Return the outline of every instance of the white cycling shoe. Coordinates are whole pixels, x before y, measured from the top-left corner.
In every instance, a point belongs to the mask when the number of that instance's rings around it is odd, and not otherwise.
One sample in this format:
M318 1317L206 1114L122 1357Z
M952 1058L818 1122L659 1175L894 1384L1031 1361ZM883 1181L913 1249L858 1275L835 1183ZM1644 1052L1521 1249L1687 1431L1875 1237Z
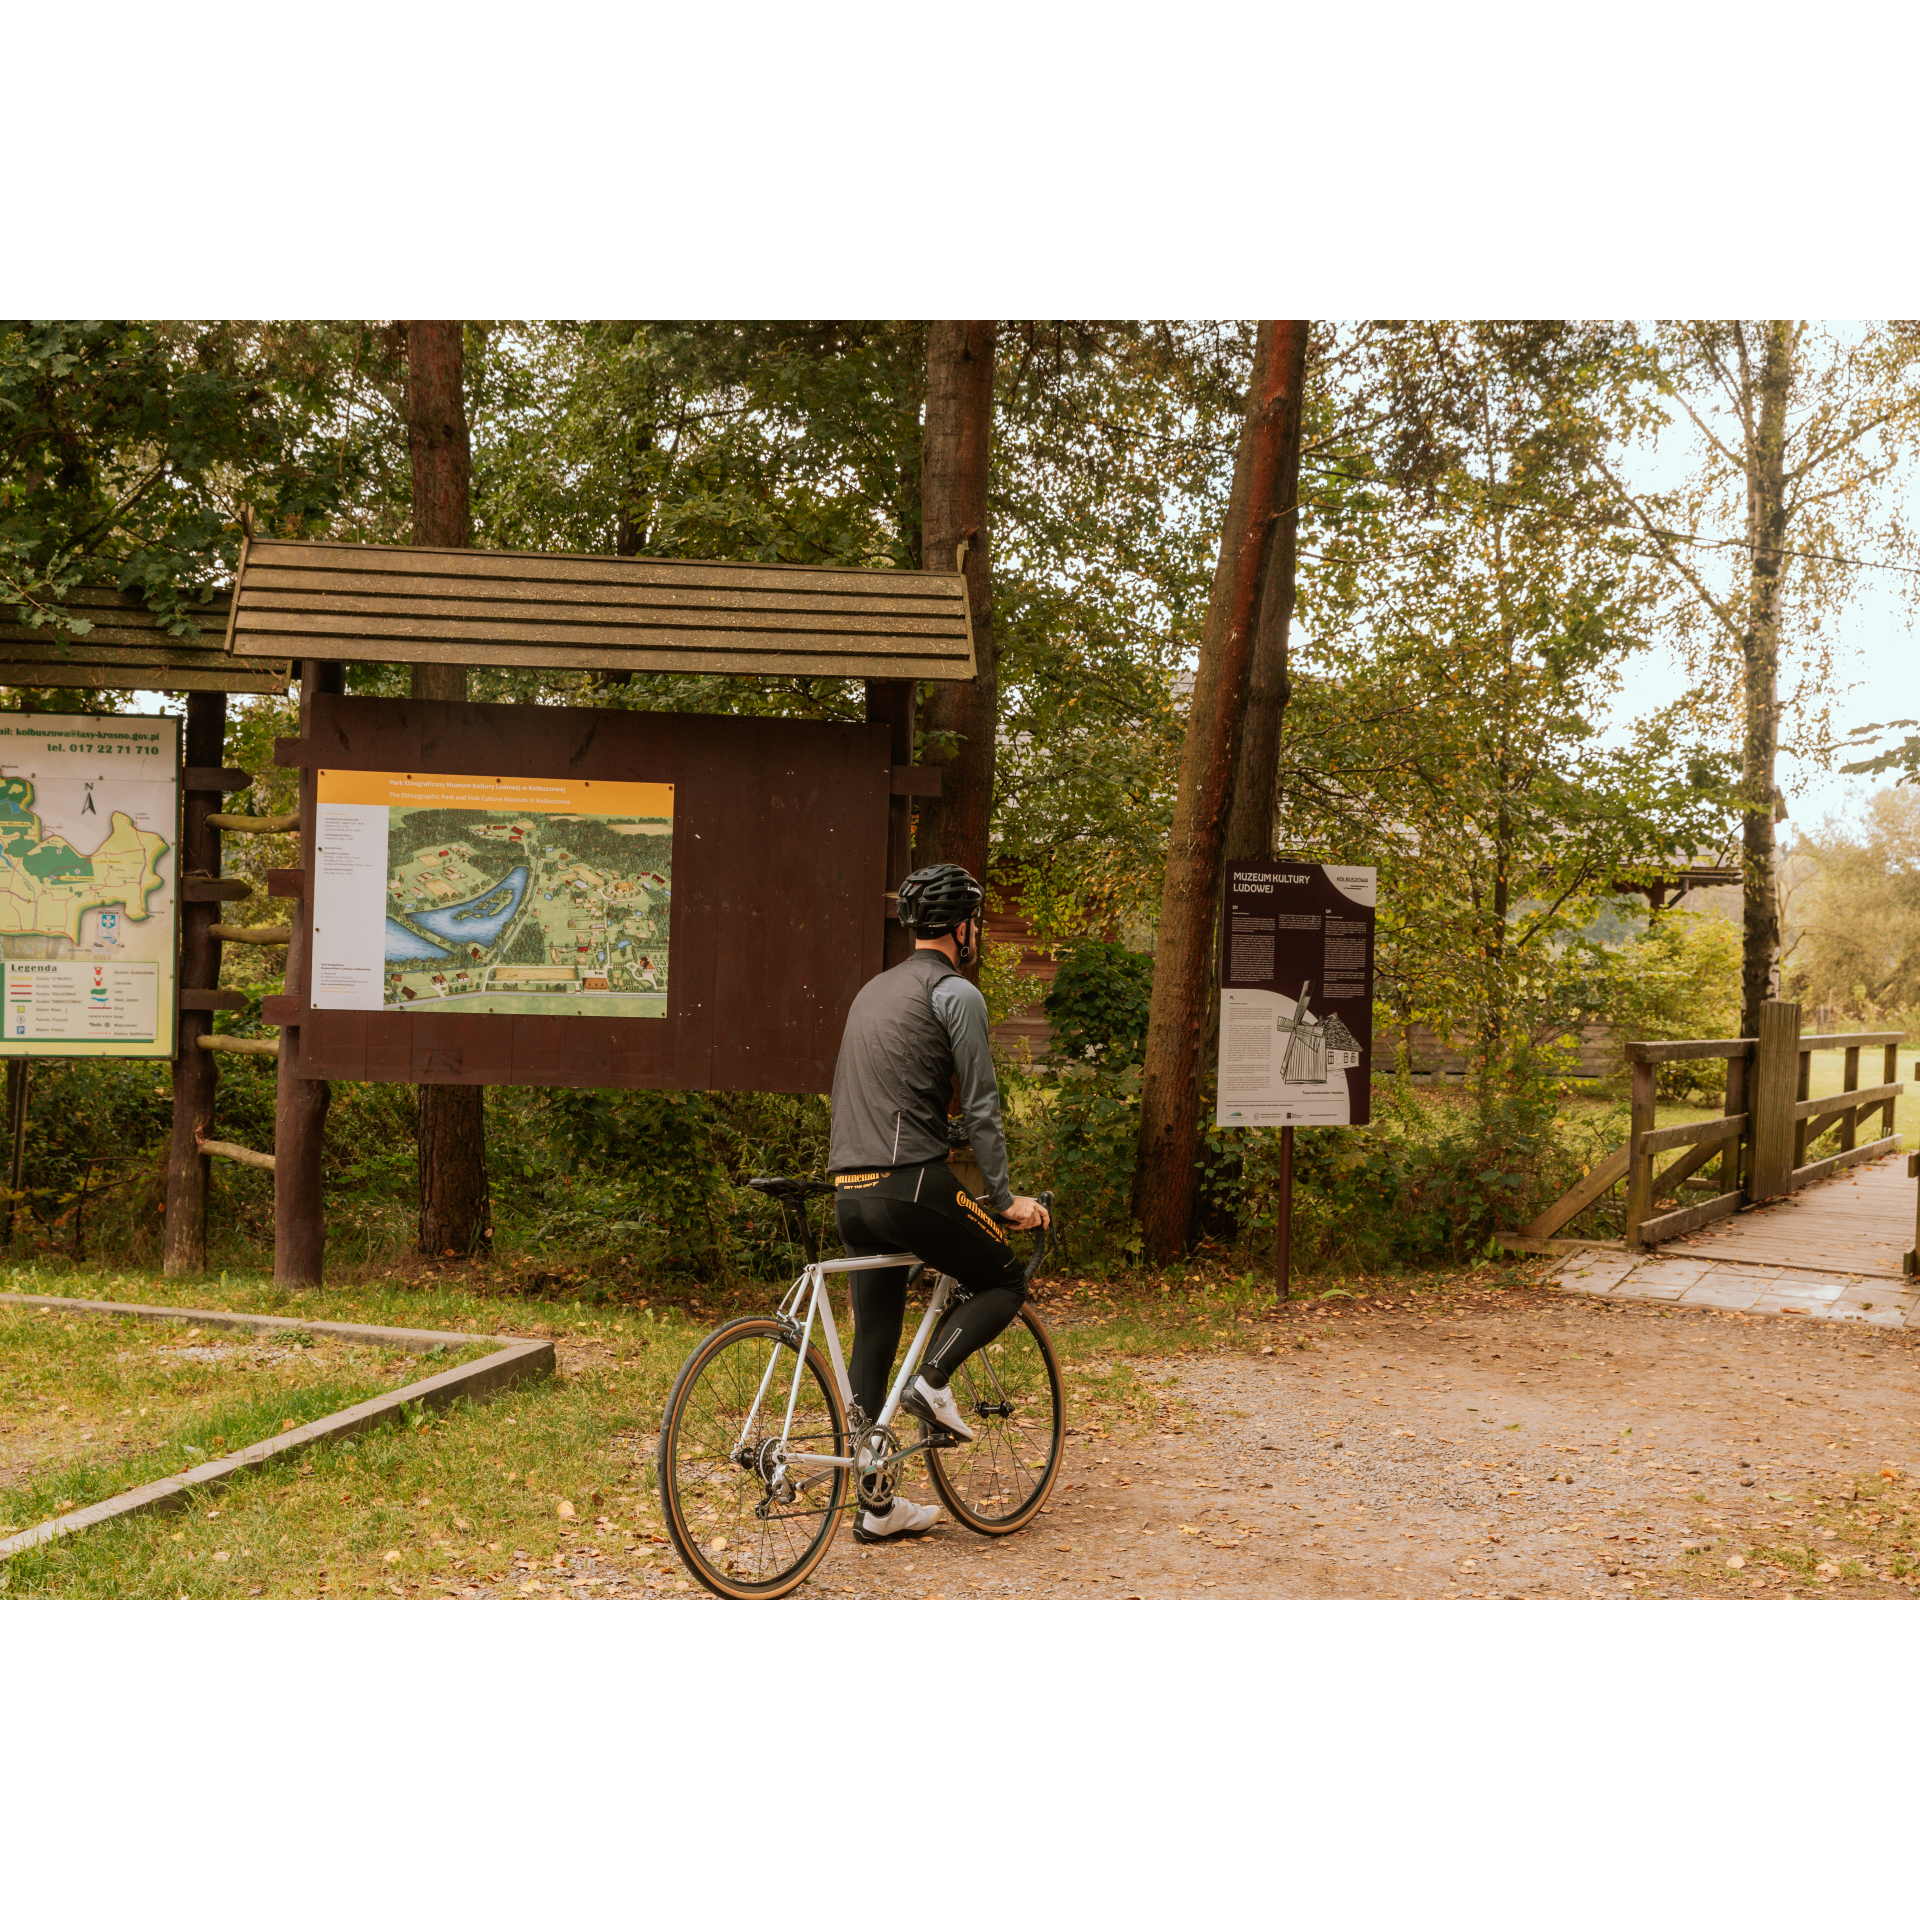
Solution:
M854 1539L863 1544L874 1544L928 1532L939 1518L940 1509L933 1505L922 1505L896 1496L889 1508L881 1513L862 1510L854 1525Z
M920 1373L902 1397L902 1408L941 1432L963 1441L974 1441L975 1434L962 1417L950 1386L935 1388Z

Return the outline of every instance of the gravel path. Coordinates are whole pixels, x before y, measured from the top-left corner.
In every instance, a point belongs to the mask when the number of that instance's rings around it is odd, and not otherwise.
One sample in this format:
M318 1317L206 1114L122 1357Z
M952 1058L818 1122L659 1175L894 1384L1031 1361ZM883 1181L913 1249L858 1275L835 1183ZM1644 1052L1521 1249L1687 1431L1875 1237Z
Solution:
M861 1550L846 1531L800 1598L1286 1598L1597 1597L1689 1593L1686 1558L1772 1524L1775 1496L1836 1473L1913 1470L1920 1336L1638 1305L1594 1305L1562 1295L1518 1294L1442 1316L1395 1310L1328 1319L1278 1316L1264 1352L1195 1353L1137 1365L1158 1403L1151 1423L1075 1429L1050 1507L1029 1530L1004 1542L986 1542L946 1520L921 1541ZM584 1597L679 1597L690 1592L667 1544L603 1533L487 1592ZM1745 1583L1758 1596L1784 1583L1757 1571Z

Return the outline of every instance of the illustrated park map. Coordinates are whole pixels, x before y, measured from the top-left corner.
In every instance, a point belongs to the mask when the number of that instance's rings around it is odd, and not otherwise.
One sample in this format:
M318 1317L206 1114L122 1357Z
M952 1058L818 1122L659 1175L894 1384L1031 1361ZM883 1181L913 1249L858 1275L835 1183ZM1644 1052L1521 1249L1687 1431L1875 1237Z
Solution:
M316 893L314 1003L318 1006L664 1018L667 1010L672 859L672 788L661 783L452 779L384 774L323 772L316 835L320 886Z
M0 998L5 1005L0 1054L164 1056L173 1046L175 935L173 856L178 829L178 731L172 716L69 716L20 714L0 722Z

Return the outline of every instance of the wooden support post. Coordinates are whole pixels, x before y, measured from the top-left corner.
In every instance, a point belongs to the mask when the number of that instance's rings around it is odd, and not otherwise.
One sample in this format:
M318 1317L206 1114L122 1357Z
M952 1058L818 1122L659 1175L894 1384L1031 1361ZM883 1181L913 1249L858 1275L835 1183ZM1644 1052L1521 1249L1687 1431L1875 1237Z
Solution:
M1845 1049L1843 1091L1857 1091L1859 1086L1860 1047L1855 1046ZM1851 1109L1846 1112L1840 1122L1840 1146L1843 1151L1853 1149L1857 1143L1858 1109Z
M1751 1072L1750 1056L1743 1052L1728 1059L1723 1113L1728 1116L1749 1113L1748 1090ZM1721 1194L1736 1192L1742 1187L1744 1174L1743 1155L1750 1157L1752 1136L1750 1117L1748 1130L1741 1138L1725 1143L1722 1152L1719 1186Z
M1797 1003L1770 1001L1761 1004L1750 1094L1752 1156L1748 1191L1750 1201L1757 1202L1785 1196L1790 1192L1796 1126L1793 1113L1800 1072L1800 1009Z
M24 1181L25 1136L31 1077L31 1059L23 1057L8 1059L6 1073L7 1121L11 1146L8 1202L5 1219L4 1240L10 1247L14 1237L18 1204Z
M1275 1281L1277 1299L1290 1299L1291 1244L1292 1232L1294 1127L1284 1125L1281 1130L1281 1148L1278 1197L1276 1207Z
M1920 1274L1920 1188L1916 1188L1916 1220L1914 1242L1903 1254L1903 1276L1911 1280ZM1908 1154L1907 1169L1909 1178L1920 1179L1920 1152ZM1920 1081L1920 1063L1916 1063L1915 1078Z
M1627 1204L1624 1239L1629 1250L1642 1247L1642 1228L1652 1211L1653 1156L1641 1151L1642 1136L1654 1128L1656 1067L1651 1061L1632 1061L1630 1138L1627 1177Z
M1898 1073L1898 1042L1885 1045L1884 1053L1883 1084L1891 1085L1896 1082ZM1882 1137L1891 1135L1896 1131L1897 1101L1890 1098L1883 1106ZM1916 1076L1920 1078L1920 1063L1916 1064Z
M178 1015L173 1072L173 1110L163 1242L163 1270L170 1275L202 1270L206 1266L209 1165L198 1144L214 1122L219 1069L213 1053L197 1043L212 1030L212 1012L182 1008ZM189 901L184 884L177 888L179 929L178 986L181 990L217 988L221 953L212 933L220 903ZM176 874L217 880L221 864L221 836L209 823L222 804L222 793L189 789L184 793L181 849ZM186 699L184 766L218 768L223 766L227 695L217 692L189 692Z
M303 1079L295 1071L299 1053L298 1025L283 1027L276 1079L274 1279L278 1287L317 1288L323 1284L325 1229L321 1159L331 1087L325 1080ZM311 976L311 892L295 911L288 948L285 991L297 1008L305 1000ZM343 690L343 669L338 663L300 662L300 731L303 738L312 731L314 696ZM314 826L317 773L304 767L300 775L302 863L309 876L314 870Z
M913 763L914 751L916 683L912 680L870 679L866 687L866 711L868 722L889 725L891 740L891 764L898 766ZM889 804L886 890L894 893L912 868L912 798L895 794ZM885 965L891 967L913 952L912 935L891 916L886 923ZM985 884L984 874L975 877Z

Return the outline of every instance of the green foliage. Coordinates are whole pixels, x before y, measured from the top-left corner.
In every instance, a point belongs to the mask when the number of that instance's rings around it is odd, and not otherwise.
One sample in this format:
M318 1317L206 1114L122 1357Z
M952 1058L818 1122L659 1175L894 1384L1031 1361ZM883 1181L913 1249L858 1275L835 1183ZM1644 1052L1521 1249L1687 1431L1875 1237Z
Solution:
M1082 938L1070 944L1044 1002L1057 1056L1079 1063L1095 1063L1108 1070L1143 1062L1153 971L1153 956L1132 952L1116 943Z
M105 584L140 593L169 633L187 632L205 593L228 573L237 552L241 512L253 509L278 533L309 534L325 530L347 476L340 462L316 459L312 437L327 385L315 362L291 347L291 330L241 324L0 322L0 601L58 635L86 633L90 623L62 603L75 585Z
M609 1250L639 1271L714 1278L737 1273L778 1279L792 1270L782 1210L736 1184L745 1175L773 1171L819 1178L825 1170L828 1112L822 1097L558 1088L539 1097L551 1142L514 1197L534 1240L556 1240L581 1253Z
M1137 923L1157 907L1184 717L1172 693L1204 619L1251 361L1253 326L1240 323L1147 324L1003 322L997 371L992 557L1002 723L993 829L995 871L1021 880L1024 912L1043 933L1072 934L1092 924Z
M1801 837L1793 865L1805 875L1788 904L1790 943L1783 965L1790 993L1851 1027L1906 1025L1920 1007L1920 786L1905 784L1871 795L1856 816L1829 820Z
M1741 933L1734 921L1716 914L1672 909L1652 915L1648 925L1620 947L1603 950L1596 956L1596 1011L1620 1044L1635 1040L1735 1038L1740 1018ZM1725 1085L1724 1060L1666 1062L1657 1071L1658 1094L1669 1100L1721 1095Z
M1010 1146L1023 1165L1035 1167L1034 1185L1053 1189L1077 1256L1094 1257L1119 1251L1130 1252L1136 1244L1127 1220L1137 1147L1141 1069L1136 1062L1109 1069L1072 1065L1063 1070L1040 1109L1040 1125L1020 1130Z
M1384 1026L1425 1027L1462 1050L1498 1100L1507 1074L1551 1071L1553 1049L1586 1019L1593 982L1578 943L1617 880L1661 871L1725 832L1731 769L1664 715L1644 722L1630 746L1603 745L1593 718L1619 688L1624 661L1650 641L1655 603L1634 550L1590 476L1592 451L1633 426L1631 345L1616 328L1555 323L1464 323L1358 329L1341 375L1351 404L1312 514L1324 530L1296 642L1295 694L1283 739L1281 844L1290 854L1373 864L1381 870L1377 960Z

